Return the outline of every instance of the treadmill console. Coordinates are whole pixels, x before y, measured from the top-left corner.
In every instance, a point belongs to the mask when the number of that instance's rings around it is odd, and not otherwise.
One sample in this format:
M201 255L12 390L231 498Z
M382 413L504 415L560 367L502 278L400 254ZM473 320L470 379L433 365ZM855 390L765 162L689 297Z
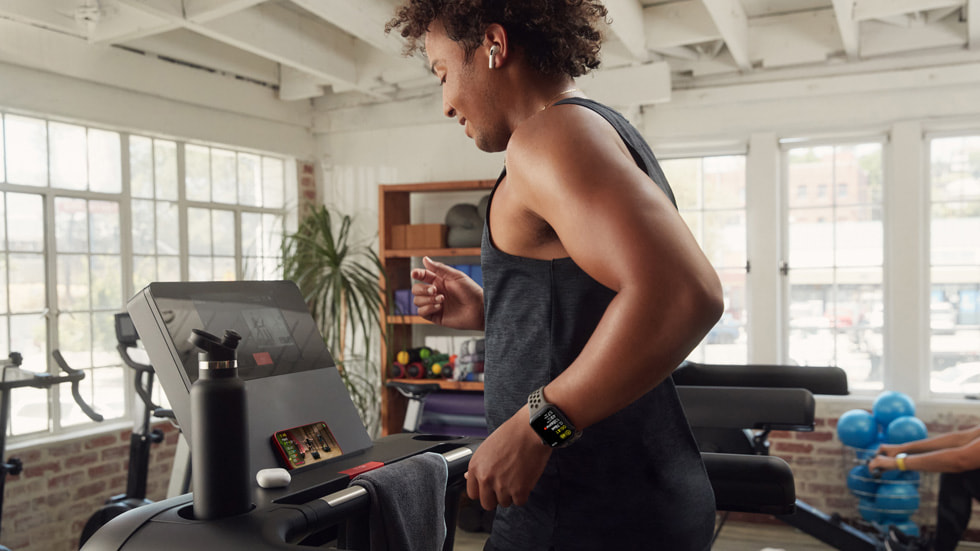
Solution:
M193 328L217 335L232 329L242 337L238 347L238 375L246 384L248 414L250 461L253 470L289 466L288 453L284 456L278 435L301 436L293 432L305 427L325 427L310 433L316 445L322 437L335 452L316 450L323 460L369 448L372 444L332 358L298 288L290 281L244 281L240 282L202 282L152 283L131 299L128 310L178 421L189 443L191 430L189 396L190 387L198 376L198 351L188 340ZM309 465L313 453L307 453L302 465ZM298 441L305 449L306 437L304 432Z

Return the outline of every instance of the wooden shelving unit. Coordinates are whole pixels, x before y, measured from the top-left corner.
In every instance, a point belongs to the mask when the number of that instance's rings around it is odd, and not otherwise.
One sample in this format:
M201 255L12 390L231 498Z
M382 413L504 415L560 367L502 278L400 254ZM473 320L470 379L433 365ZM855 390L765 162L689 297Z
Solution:
M489 191L493 186L495 180L469 180L428 183L384 185L379 186L379 256L388 276L388 284L393 290L411 288L410 272L413 259L425 256L436 257L479 257L480 248L394 249L389 246L393 242L392 229L395 225L411 224L411 199L413 195L422 194L473 191ZM393 306L384 301L382 315L387 322L391 340L389 345L382 341L381 347L382 369L381 380L387 382L388 369L396 352L410 346L415 328L429 323L420 317L394 314ZM406 399L394 389L383 386L381 404L381 428L384 435L400 432L404 419ZM445 380L413 379L409 382L432 384L446 390L483 391L483 384L479 382L464 382Z

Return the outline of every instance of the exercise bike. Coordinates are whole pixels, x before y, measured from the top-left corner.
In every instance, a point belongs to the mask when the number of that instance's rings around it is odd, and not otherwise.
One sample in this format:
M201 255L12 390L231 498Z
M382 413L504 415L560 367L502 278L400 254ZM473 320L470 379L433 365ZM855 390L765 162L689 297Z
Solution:
M53 350L53 358L65 374L56 376L48 373L31 372L22 368L22 357L20 353L12 352L7 359L0 360L0 367L2 367L2 379L0 379L0 399L3 403L0 407L0 460L5 454L6 437L11 411L11 393L14 388L31 387L41 389L47 389L62 383L70 383L72 397L86 415L96 422L102 421L103 417L92 409L82 398L79 391L79 383L85 376L84 372L72 369L66 364L59 350ZM18 458L11 457L0 464L0 520L2 520L3 499L5 482L7 474L17 476L22 472L23 462ZM10 551L7 547L0 545L0 551Z
M127 482L125 493L111 497L105 504L89 518L80 536L79 549L101 527L120 514L153 502L146 498L148 471L151 447L163 441L164 433L158 429L150 430L151 417L173 418L172 410L163 409L152 402L154 375L153 366L135 361L130 354L130 349L136 348L139 336L128 313L117 313L115 317L115 327L117 339L117 350L127 366L134 370L134 382L136 394L144 406L139 418L135 420L130 442L130 451Z

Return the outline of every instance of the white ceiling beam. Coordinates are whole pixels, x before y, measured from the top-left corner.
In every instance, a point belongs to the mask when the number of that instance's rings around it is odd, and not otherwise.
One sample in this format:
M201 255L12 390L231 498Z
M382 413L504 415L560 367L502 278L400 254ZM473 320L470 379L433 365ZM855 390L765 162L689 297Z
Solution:
M710 15L701 2L697 1L689 2L676 2L657 5L645 8L643 13L644 25L646 29L646 49L659 51L666 49L722 39L717 27L712 23Z
M275 4L255 2L251 0L202 0L195 18L208 20L202 23L183 18L183 9L179 15L175 13L177 0L122 0L133 5L141 5L154 13L199 34L300 71L306 72L314 79L359 89L354 37L337 33L316 18L305 17L299 13ZM230 12L231 7L246 8ZM211 17L220 12L222 17Z
M748 19L740 0L701 0L725 41L727 47L739 69L746 72L752 69L748 46Z
M872 19L877 19L955 6L963 6L967 0L853 0L853 13L855 21L864 21Z
M842 44L846 55L848 59L853 61L858 59L860 54L859 47L859 24L854 18L854 0L833 0L833 7Z
M286 101L293 101L318 97L324 93L323 85L316 81L308 74L291 68L287 66L281 66L281 70L279 84L279 99Z
M609 26L610 31L618 37L620 41L635 61L644 62L649 60L650 56L646 46L646 31L644 25L644 12L643 7L638 0L605 0L604 5L608 12L608 17L611 22Z
M73 78L121 90L126 90L219 111L235 112L252 117L284 122L301 126L308 123L308 114L303 107L279 101L269 88L182 66L108 46L87 43L84 39L0 19L0 62ZM37 94L45 94L44 90L38 90Z
M295 4L334 25L338 28L382 51L394 55L401 55L405 42L397 33L385 35L384 30L385 24L395 15L390 3L384 0L290 0Z
M177 0L177 3L181 5L183 9L183 17L195 23L205 23L209 21L230 15L236 12L243 11L264 2L265 0ZM170 2L175 0L162 0Z
M278 82L280 76L279 63L247 52L186 29L179 29L162 34L124 42L126 47L160 56L183 61L202 67L214 68L225 73L243 77L260 82L274 84Z
M972 50L980 50L980 0L968 0L966 10L968 30L968 47Z

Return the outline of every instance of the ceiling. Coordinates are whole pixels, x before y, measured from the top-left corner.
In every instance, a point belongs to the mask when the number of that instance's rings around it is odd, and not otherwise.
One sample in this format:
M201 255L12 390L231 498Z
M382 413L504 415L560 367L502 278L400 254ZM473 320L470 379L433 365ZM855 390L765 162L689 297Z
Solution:
M115 48L149 70L161 63L172 63L273 89L283 102L340 97L371 103L438 92L437 85L421 59L404 59L400 37L384 35L383 28L400 0L0 0L0 54L23 46L11 37L19 32L52 37L50 49L29 59L58 57L66 49ZM595 80L614 90L624 87L649 87L652 91L640 101L667 101L671 90L736 80L794 78L806 75L854 72L876 67L896 69L980 61L980 0L605 0L609 13L603 62Z

